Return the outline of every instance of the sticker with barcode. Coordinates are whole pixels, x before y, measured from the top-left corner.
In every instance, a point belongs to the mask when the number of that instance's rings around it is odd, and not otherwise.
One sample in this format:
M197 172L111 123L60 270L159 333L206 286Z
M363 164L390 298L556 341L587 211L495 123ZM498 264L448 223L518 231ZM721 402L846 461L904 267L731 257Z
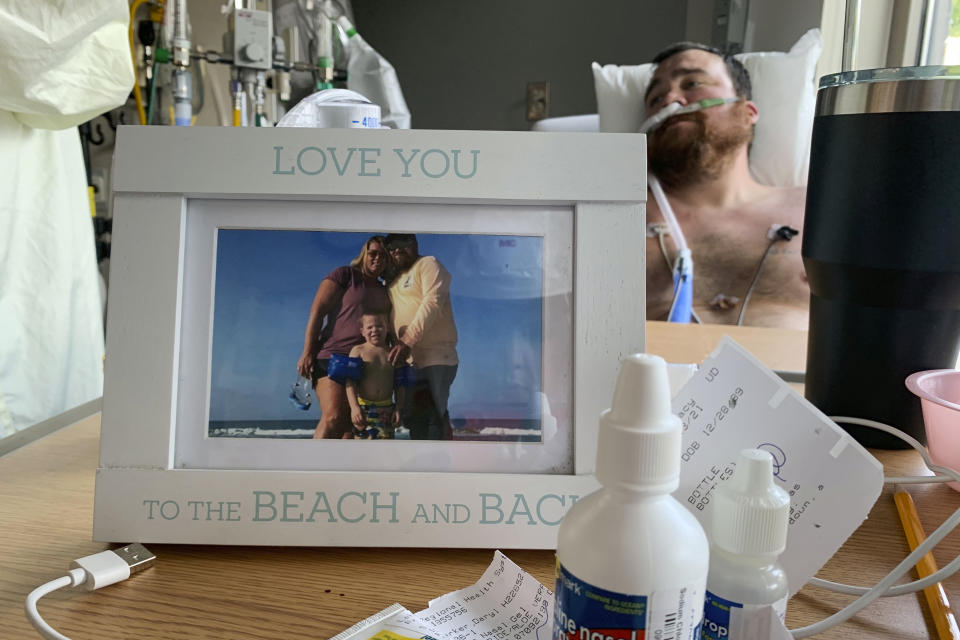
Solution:
M704 583L657 591L649 595L624 594L600 588L581 580L559 565L555 593L555 599L553 640L699 640L703 609Z
M655 591L649 599L648 627L646 640L684 640L700 638L705 584L691 584L680 588Z

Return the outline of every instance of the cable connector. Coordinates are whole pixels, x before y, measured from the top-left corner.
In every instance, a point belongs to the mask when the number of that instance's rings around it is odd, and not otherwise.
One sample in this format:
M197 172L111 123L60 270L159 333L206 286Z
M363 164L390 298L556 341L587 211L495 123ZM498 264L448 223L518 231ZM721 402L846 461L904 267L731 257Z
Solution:
M83 585L88 590L93 590L119 582L128 578L132 575L152 566L157 557L138 542L113 550L108 550L74 560L67 575L37 587L27 596L25 604L26 617L43 638L50 640L69 640L46 623L38 613L37 604L42 597L58 589Z
M133 543L124 547L112 551L125 560L130 568L130 575L134 574L151 567L155 564L156 556L140 543Z
M78 559L71 564L72 568L78 567L86 571L86 579L83 583L88 590L94 590L127 579L133 574L148 568L154 564L157 557L139 543L134 543L118 549L105 551Z
M767 234L767 238L774 241L779 240L789 241L799 233L799 231L787 225L772 224L768 230Z
M663 222L657 222L655 223L648 223L646 229L646 237L651 238L667 235L670 235L669 226Z

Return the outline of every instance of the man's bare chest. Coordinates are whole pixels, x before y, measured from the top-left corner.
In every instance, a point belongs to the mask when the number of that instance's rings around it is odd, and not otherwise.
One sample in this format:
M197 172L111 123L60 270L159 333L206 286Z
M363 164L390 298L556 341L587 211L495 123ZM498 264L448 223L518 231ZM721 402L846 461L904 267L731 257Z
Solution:
M749 219L729 221L706 228L690 224L684 231L694 262L694 306L704 311L721 313L714 321L732 321L725 316L736 313L749 291L753 305L805 303L810 290L804 278L800 251L802 239L798 236L789 241L772 242L768 234L771 223L763 215ZM647 239L647 293L648 317L655 318L665 316L673 297L672 275L667 263L676 256L676 245L672 237L658 238L654 236Z

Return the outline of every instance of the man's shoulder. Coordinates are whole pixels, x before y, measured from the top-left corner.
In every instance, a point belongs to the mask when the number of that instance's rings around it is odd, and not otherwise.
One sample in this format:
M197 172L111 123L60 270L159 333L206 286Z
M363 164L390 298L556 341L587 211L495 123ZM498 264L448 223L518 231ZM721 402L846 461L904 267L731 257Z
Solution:
M806 196L806 186L792 186L788 187L782 186L760 185L744 203L744 208L758 210L802 209L804 205Z
M802 203L805 201L807 188L804 186L792 186L790 187L773 187L774 190L777 196L785 201Z
M795 224L799 224L802 220L804 210L806 201L806 186L797 186L795 187L773 187L770 198L767 202L766 209L773 211L780 212Z
M421 256L413 266L411 270L421 273L433 273L448 274L447 270L439 259L434 256Z
M753 192L752 196L736 207L725 208L721 207L706 207L713 214L725 214L738 215L746 213L769 211L788 212L793 211L802 214L806 198L806 186L789 187L763 186ZM649 197L646 203L646 211L648 223L663 222L663 216L656 201L653 197ZM679 205L682 210L689 212L699 212L703 207L699 208L686 205Z

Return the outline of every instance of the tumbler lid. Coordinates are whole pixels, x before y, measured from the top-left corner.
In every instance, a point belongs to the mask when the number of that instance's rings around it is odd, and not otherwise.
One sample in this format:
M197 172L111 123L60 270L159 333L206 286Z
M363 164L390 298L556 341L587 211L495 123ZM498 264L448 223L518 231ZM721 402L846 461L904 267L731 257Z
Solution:
M960 66L931 65L926 66L886 68L849 71L824 76L820 79L816 111L816 116L872 113L947 111L960 111Z

